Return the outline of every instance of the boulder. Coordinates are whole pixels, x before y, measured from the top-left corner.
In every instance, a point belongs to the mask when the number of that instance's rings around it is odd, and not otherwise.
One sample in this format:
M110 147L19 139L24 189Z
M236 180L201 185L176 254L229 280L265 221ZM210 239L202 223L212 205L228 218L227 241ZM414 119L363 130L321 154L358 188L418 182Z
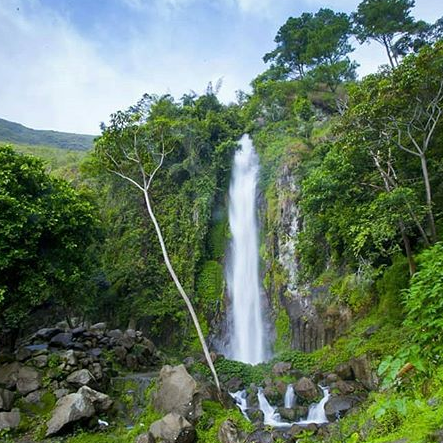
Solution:
M304 376L294 384L294 390L297 395L302 398L308 401L312 401L316 399L319 395L317 387L311 380L305 377Z
M276 376L282 376L288 374L291 369L291 365L292 366L290 362L279 362L275 364L272 369L272 373Z
M334 421L342 417L359 402L359 398L355 396L332 396L328 401L325 406L325 412L327 417L329 421Z
M371 362L368 356L365 354L355 358L351 359L350 364L352 371L355 376L355 378L363 384L363 386L369 390L376 390L378 382L376 375L372 369Z
M69 390L64 388L61 388L54 390L54 392L53 392L56 398L59 399L69 394Z
M96 383L94 378L90 371L86 369L81 369L76 371L75 371L69 375L66 379L67 382L73 386L78 388L84 386L94 386Z
M48 341L57 334L62 332L62 328L43 328L39 330L38 330L35 335L36 338L44 341Z
M245 441L245 443L273 443L274 439L272 433L268 431L260 430L255 430L255 431L248 435Z
M117 342L118 345L123 347L127 350L129 350L134 346L135 342L135 332L133 337L131 333L128 334L129 331L131 331L131 330L127 330L123 335Z
M47 437L55 435L61 431L67 425L92 416L95 414L95 410L92 401L86 396L80 393L75 393L71 394L68 394L57 401L55 408L50 419L47 424L47 430L46 435Z
M32 363L33 363L35 367L39 368L43 368L47 366L48 362L48 355L44 354L40 355L38 355L32 359Z
M155 439L154 438L150 432L148 432L140 435L135 439L135 443L155 443Z
M0 431L3 430L13 429L18 427L19 426L21 417L20 418L20 413L19 409L13 409L12 411L8 412L0 412Z
M19 369L17 376L17 382L16 387L20 394L25 395L33 391L38 390L41 386L41 374L33 368L24 366Z
M156 421L151 425L149 430L155 440L159 440L164 443L190 443L194 442L196 436L194 428L184 417L176 413L169 413L160 420Z
M6 389L2 388L0 388L0 411L10 411L10 410L12 406L14 397L14 393Z
M201 395L196 382L187 371L184 365L180 365L174 367L167 365L161 369L158 380L158 388L153 397L153 404L156 409L165 413L175 413L182 416L191 422L197 420L202 414Z
M347 363L343 363L338 365L335 369L335 373L343 380L355 380L355 377L351 366L349 362Z
M0 386L4 386L7 389L14 389L17 383L18 373L21 366L18 362L12 362L0 367Z
M240 443L241 441L238 428L232 420L228 419L221 424L218 431L218 439L220 443Z
M15 356L16 360L22 362L26 360L32 356L32 352L29 348L23 347L21 347L16 351Z
M54 336L50 341L50 345L54 347L64 348L68 348L72 346L73 345L72 340L73 337L72 333L65 332L63 333L59 333Z
M280 415L282 419L287 421L292 422L296 421L298 417L297 416L296 410L292 408L288 408L280 407L282 408L278 408L278 412Z
M337 382L331 384L330 387L331 389L336 390L341 394L344 395L348 395L353 393L356 389L355 382L348 381L348 382L342 380L338 380Z
M117 340L121 338L123 334L121 330L119 329L115 329L107 332L106 335L110 338L116 339Z
M295 424L293 424L289 430L288 433L291 437L296 437L301 435L306 432L306 428L303 426Z
M47 391L40 390L38 391L34 391L30 393L24 397L25 402L32 405L36 405L40 404L42 397L42 395Z
M72 366L76 366L78 361L75 351L71 349L72 350L68 350L61 354L61 359L68 365Z
M113 402L111 398L107 395L103 393L96 391L92 389L87 386L83 386L76 392L79 394L88 399L93 405L96 412L104 412L108 410L112 406Z
M98 332L106 330L106 323L104 322L100 322L93 325L89 328L92 331L96 331L94 332L100 331Z
M77 338L81 336L86 332L86 328L81 326L75 328L71 330L73 337Z
M244 388L244 384L243 380L238 377L232 377L232 378L228 380L225 384L226 389L230 392L236 392Z

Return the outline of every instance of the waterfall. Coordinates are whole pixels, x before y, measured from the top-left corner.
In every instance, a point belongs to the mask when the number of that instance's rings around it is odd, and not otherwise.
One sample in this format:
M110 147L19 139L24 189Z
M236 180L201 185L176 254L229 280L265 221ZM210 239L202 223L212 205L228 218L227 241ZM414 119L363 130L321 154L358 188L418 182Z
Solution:
M287 408L291 408L293 407L295 398L295 394L294 389L292 384L288 384L284 399L284 407Z
M304 421L298 423L301 424L305 424L314 423L319 424L328 423L328 420L326 416L325 410L325 406L330 397L330 393L328 387L321 387L323 394L323 398L318 404L314 404L310 406L307 419Z
M247 363L256 364L265 360L264 326L260 292L259 272L258 236L256 205L256 196L259 167L258 157L255 151L251 140L247 134L240 139L240 148L235 154L229 193L229 221L232 237L227 276L228 289L232 303L230 317L232 328L229 340L230 344L228 352L230 358Z

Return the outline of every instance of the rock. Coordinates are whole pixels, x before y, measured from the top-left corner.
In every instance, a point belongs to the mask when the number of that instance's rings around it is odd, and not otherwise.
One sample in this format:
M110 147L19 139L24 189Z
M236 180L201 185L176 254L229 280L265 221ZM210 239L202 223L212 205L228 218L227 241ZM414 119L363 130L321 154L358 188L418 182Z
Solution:
M135 439L135 443L155 443L155 439L154 438L150 432L148 432L140 435Z
M337 382L339 379L338 375L334 373L330 373L328 374L327 374L325 379L326 383L328 386L332 384L333 383Z
M31 351L33 356L35 356L48 353L48 344L44 343L46 344L38 344L25 346L25 348Z
M54 347L65 348L71 347L73 345L72 340L73 336L72 333L64 332L55 335L50 341L50 345Z
M38 339L45 340L43 341L48 341L57 334L62 332L62 328L42 328L36 332L35 337Z
M191 422L197 420L202 414L202 410L200 393L196 382L188 373L184 365L174 366L164 365L160 372L158 380L158 388L153 397L153 404L156 409L167 414L173 412L182 416Z
M230 379L229 379L227 383L225 384L226 388L229 392L236 392L240 390L244 387L244 384L242 380L238 377L234 377Z
M351 366L349 362L347 363L343 363L338 365L335 369L335 373L343 380L355 380L355 377Z
M57 400L69 394L69 390L64 388L59 388L61 389L57 389L53 392Z
M75 351L71 349L66 351L60 355L62 360L68 365L72 366L76 366L78 361Z
M34 369L29 367L24 366L19 369L17 376L17 383L16 387L20 394L25 395L33 391L38 390L41 386L41 374Z
M86 329L87 328L79 326L81 327L77 327L73 329L72 328L71 334L72 332L73 337L77 338L81 336L86 332Z
M96 380L101 380L103 377L103 372L102 367L100 363L93 363L92 366L92 371L91 371L93 375Z
M275 364L272 369L272 373L276 376L280 376L288 374L291 369L291 363L287 362L279 362Z
M325 406L325 412L327 417L329 421L334 421L342 417L359 402L359 398L355 396L332 396L328 401Z
M92 403L94 407L96 412L104 412L108 410L112 406L113 402L109 396L105 394L92 389L87 386L83 386L76 392L79 394L88 399Z
M257 426L263 424L264 420L264 412L257 408L247 408L246 413L250 420L253 425Z
M94 359L98 359L102 353L102 350L99 348L94 348L89 351L88 350L88 354L92 356Z
M306 419L308 415L309 409L307 406L300 405L296 405L293 409L294 409L297 420Z
M117 342L118 345L123 347L127 350L129 350L134 346L135 342L135 336L133 337L127 333L132 330L127 330L123 335Z
M377 332L380 328L380 326L378 325L373 325L369 327L364 331L363 335L365 338L369 338Z
M23 362L32 356L32 351L25 347L22 347L18 349L15 355L17 361Z
M306 400L311 401L315 400L319 395L316 385L309 379L305 377L304 376L294 384L294 390L297 395L302 398Z
M338 390L340 394L344 395L348 395L353 393L355 390L355 385L351 382L347 382L342 380L338 380L337 382L330 384L330 388L334 390Z
M114 348L114 351L115 355L120 362L126 362L127 351L125 347L121 346L118 346Z
M121 338L123 334L121 330L119 329L115 329L107 332L106 335L111 338L113 338L117 340Z
M176 413L169 413L160 420L156 421L151 425L149 430L155 440L159 440L164 443L193 443L196 437L194 427L183 417Z
M72 393L60 398L57 402L51 417L47 424L47 430L46 435L47 437L52 436L58 433L67 425L78 421L85 418L88 418L94 415L95 411L92 401L86 396L79 393Z
M296 410L291 408L286 408L282 407L284 408L278 408L278 413L280 414L281 418L287 421L292 422L296 421L298 417L297 418Z
M190 357L186 357L183 361L183 363L187 369L188 369L194 365L195 363L195 358L188 356Z
M126 365L128 369L135 370L138 368L138 363L137 356L132 354L128 354L126 357Z
M12 406L14 397L14 393L6 389L0 388L0 411L10 411L10 410Z
M305 432L306 428L300 425L295 424L293 425L292 425L288 432L288 433L291 437L295 437L299 436Z
M40 403L41 399L42 396L45 391L33 391L24 397L24 401L29 404L33 405L37 405Z
M0 386L4 386L7 389L14 389L17 383L18 373L21 366L18 362L12 362L0 367Z
M235 424L232 420L228 419L221 424L218 433L218 440L222 443L240 443L241 439L240 440L239 432Z
M95 332L99 331L103 331L106 330L106 323L104 322L100 322L93 325L89 328L91 331L95 331Z
M18 427L19 426L21 417L20 418L20 413L19 409L13 409L12 411L8 412L0 412L0 431L2 430L13 429Z
M356 379L362 383L364 387L370 390L376 390L378 381L372 369L370 360L366 354L359 357L351 359L350 364L354 375Z
M39 368L43 368L47 366L48 362L48 355L44 354L40 355L35 356L32 361L35 367Z
M94 386L96 383L94 378L92 374L86 369L82 369L75 371L72 373L66 378L67 382L75 387L90 386Z
M245 443L273 443L274 439L270 431L256 430L247 436Z

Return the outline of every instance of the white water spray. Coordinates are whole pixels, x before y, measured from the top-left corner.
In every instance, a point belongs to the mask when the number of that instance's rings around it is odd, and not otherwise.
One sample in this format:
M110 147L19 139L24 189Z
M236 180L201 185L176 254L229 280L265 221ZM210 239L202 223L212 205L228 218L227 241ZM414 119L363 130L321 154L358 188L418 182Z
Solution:
M287 387L285 394L284 401L284 407L287 408L292 408L294 404L295 398L295 394L294 389L292 384L289 384Z
M232 309L231 313L232 327L229 354L230 358L247 363L256 364L265 360L264 325L260 293L259 272L258 237L256 206L256 193L259 168L258 157L248 135L244 135L240 141L241 148L235 153L233 170L229 193L229 220L232 237L230 260L227 277L229 293L232 301Z

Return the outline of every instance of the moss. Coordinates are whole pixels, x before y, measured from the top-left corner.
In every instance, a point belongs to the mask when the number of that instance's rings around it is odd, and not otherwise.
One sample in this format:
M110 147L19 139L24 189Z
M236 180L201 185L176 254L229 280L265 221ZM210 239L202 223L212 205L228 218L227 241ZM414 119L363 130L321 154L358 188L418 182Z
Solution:
M274 344L274 352L279 353L290 348L291 344L291 328L290 319L285 309L281 307L277 315L275 322L276 338Z
M236 425L238 429L243 431L252 432L253 428L252 424L244 418L238 409L225 409L218 403L209 401L205 401L203 404L203 415L200 419L196 428L198 441L206 443L219 443L218 434L219 429L223 422L229 419Z

